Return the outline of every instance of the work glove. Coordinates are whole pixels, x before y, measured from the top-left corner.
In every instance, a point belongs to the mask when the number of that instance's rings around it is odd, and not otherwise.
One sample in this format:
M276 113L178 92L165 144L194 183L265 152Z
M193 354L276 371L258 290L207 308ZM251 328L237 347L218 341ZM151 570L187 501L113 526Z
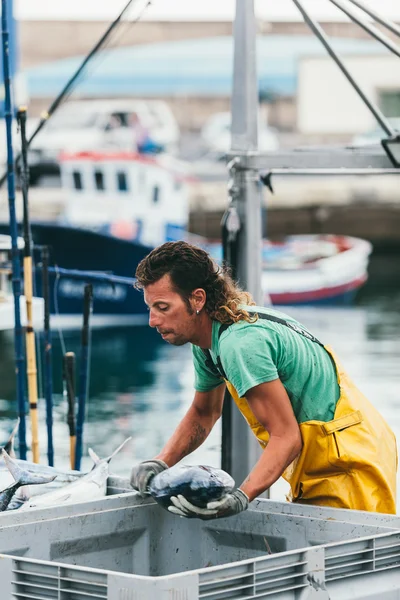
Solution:
M165 462L159 459L152 459L140 463L132 468L130 480L131 487L139 492L142 497L146 496L148 493L148 487L152 478L156 475L169 468Z
M249 504L249 497L239 488L234 491L225 495L218 501L209 502L206 508L202 508L194 505L181 495L171 497L172 505L167 509L174 514L188 518L199 518L203 520L207 520L219 518L223 518L235 515L247 509Z

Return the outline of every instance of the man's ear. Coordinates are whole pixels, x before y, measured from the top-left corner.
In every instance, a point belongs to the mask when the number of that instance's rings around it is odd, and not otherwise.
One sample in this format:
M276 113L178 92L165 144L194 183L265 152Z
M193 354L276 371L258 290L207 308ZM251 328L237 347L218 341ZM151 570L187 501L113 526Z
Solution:
M191 299L191 303L194 310L199 312L203 309L206 302L206 293L204 289L202 288L197 288L192 292Z

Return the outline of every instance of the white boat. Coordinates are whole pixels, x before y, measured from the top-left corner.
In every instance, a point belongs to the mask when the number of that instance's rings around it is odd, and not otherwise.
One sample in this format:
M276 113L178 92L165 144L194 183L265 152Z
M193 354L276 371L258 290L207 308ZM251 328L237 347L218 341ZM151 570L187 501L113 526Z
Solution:
M369 257L373 247L368 241L348 236L334 235L300 235L287 237L282 244L269 242L264 244L262 285L264 292L268 294L273 305L290 305L317 304L342 305L351 303L357 291L367 280Z
M14 305L14 297L12 292L11 275L11 270L9 266L9 252L11 248L11 237L7 235L0 235L0 331L13 329L15 324ZM33 326L36 328L41 328L43 324L44 304L43 299L39 297L33 297L32 302ZM25 296L21 295L20 301L21 324L26 326L26 301ZM24 246L24 242L22 238L18 238L18 246L21 250Z

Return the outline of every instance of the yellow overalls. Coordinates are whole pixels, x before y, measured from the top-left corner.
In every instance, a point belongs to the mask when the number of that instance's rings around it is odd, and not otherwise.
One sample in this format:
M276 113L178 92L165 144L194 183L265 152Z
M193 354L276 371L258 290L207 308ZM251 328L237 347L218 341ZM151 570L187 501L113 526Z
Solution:
M381 415L357 388L344 371L330 348L325 346L336 366L340 395L335 411L334 419L328 422L310 421L299 424L303 442L302 452L285 471L282 476L291 485L291 492L287 500L308 504L396 514L396 487L397 449L395 436ZM229 391L238 407L254 433L262 448L267 446L269 434L253 415L245 398L239 398L234 387L226 380Z

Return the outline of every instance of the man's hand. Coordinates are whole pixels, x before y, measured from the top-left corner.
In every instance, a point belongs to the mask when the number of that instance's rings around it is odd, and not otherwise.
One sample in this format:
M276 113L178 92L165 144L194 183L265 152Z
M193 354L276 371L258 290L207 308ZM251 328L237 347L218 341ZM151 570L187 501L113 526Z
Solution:
M235 515L247 509L249 504L249 497L239 488L234 491L225 495L218 501L208 502L206 509L196 506L188 501L184 496L180 495L171 497L171 501L173 505L168 507L168 510L174 514L187 518L199 518L203 520L207 520L219 518L223 518Z
M142 497L146 496L148 493L148 487L152 478L156 475L169 468L165 462L159 459L154 459L150 460L144 461L134 466L131 472L130 483L132 488L138 491Z

